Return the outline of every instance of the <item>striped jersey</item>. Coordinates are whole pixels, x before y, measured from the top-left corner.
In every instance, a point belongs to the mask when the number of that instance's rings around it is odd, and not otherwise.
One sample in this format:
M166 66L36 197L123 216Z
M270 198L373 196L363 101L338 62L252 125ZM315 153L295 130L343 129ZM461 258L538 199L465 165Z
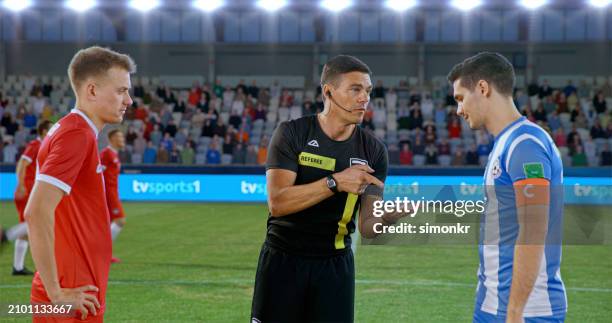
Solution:
M484 173L485 197L486 201L485 214L481 217L480 230L478 284L476 299L476 309L495 315L504 315L507 311L512 281L514 249L519 230L516 208L516 197L514 192L513 183L530 178L544 178L550 182L550 199L547 236L539 272L535 284L524 309L524 317L534 317L556 315L565 313L567 308L565 288L560 274L562 218L563 214L563 168L559 152L549 134L537 125L521 117L502 130L496 138Z

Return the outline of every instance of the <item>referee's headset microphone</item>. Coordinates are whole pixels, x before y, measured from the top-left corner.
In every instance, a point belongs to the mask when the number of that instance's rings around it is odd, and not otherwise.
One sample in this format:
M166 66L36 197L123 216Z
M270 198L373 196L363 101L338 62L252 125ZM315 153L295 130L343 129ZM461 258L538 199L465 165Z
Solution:
M353 111L348 109L347 109L338 103L332 96L331 91L328 90L326 93L329 99L331 99L334 104L335 104L343 110L350 113Z

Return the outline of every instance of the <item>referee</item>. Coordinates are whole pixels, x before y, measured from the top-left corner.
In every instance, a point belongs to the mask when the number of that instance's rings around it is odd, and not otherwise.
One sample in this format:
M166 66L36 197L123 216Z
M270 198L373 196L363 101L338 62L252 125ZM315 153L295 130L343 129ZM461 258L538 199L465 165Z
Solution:
M322 113L281 123L276 130L269 145L266 169L269 213L266 238L260 253L256 275L252 308L252 322L352 322L354 317L354 294L355 276L350 234L355 230L355 215L360 204L359 197L370 184L381 192L387 172L388 158L385 146L370 132L359 127L367 110L372 86L369 67L357 58L339 54L324 65L321 82L325 105Z

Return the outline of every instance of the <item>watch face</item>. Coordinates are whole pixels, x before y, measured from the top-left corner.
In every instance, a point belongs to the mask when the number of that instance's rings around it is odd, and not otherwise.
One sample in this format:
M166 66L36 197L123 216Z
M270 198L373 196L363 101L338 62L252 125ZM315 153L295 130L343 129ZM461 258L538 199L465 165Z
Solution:
M327 181L327 186L330 188L332 188L336 186L336 183L334 179L332 178L328 178Z

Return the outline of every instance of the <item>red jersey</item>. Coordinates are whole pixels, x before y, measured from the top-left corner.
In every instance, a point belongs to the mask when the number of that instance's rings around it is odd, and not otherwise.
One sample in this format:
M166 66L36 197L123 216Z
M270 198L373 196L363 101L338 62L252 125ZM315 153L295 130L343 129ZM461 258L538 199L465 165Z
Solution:
M40 138L36 138L28 143L25 150L21 156L21 158L27 160L29 163L25 170L25 174L24 183L26 190L29 195L33 187L35 179L36 173L36 163L35 163L41 143Z
M121 207L118 191L118 179L121 167L121 163L119 157L118 152L110 146L108 146L102 150L100 155L101 161L104 171L103 170L107 203L111 218L113 220L117 218L124 217L122 206Z
M102 171L97 148L97 129L91 120L81 111L75 109L53 126L43 141L37 158L38 170L35 181L42 181L53 185L66 192L55 210L55 256L59 281L61 288L74 288L85 285L93 285L99 287L99 292L95 293L101 305L98 315L103 315L105 308L105 300L112 250L109 215L106 203ZM49 299L40 277L37 271L33 279L31 297L32 303L49 303Z

